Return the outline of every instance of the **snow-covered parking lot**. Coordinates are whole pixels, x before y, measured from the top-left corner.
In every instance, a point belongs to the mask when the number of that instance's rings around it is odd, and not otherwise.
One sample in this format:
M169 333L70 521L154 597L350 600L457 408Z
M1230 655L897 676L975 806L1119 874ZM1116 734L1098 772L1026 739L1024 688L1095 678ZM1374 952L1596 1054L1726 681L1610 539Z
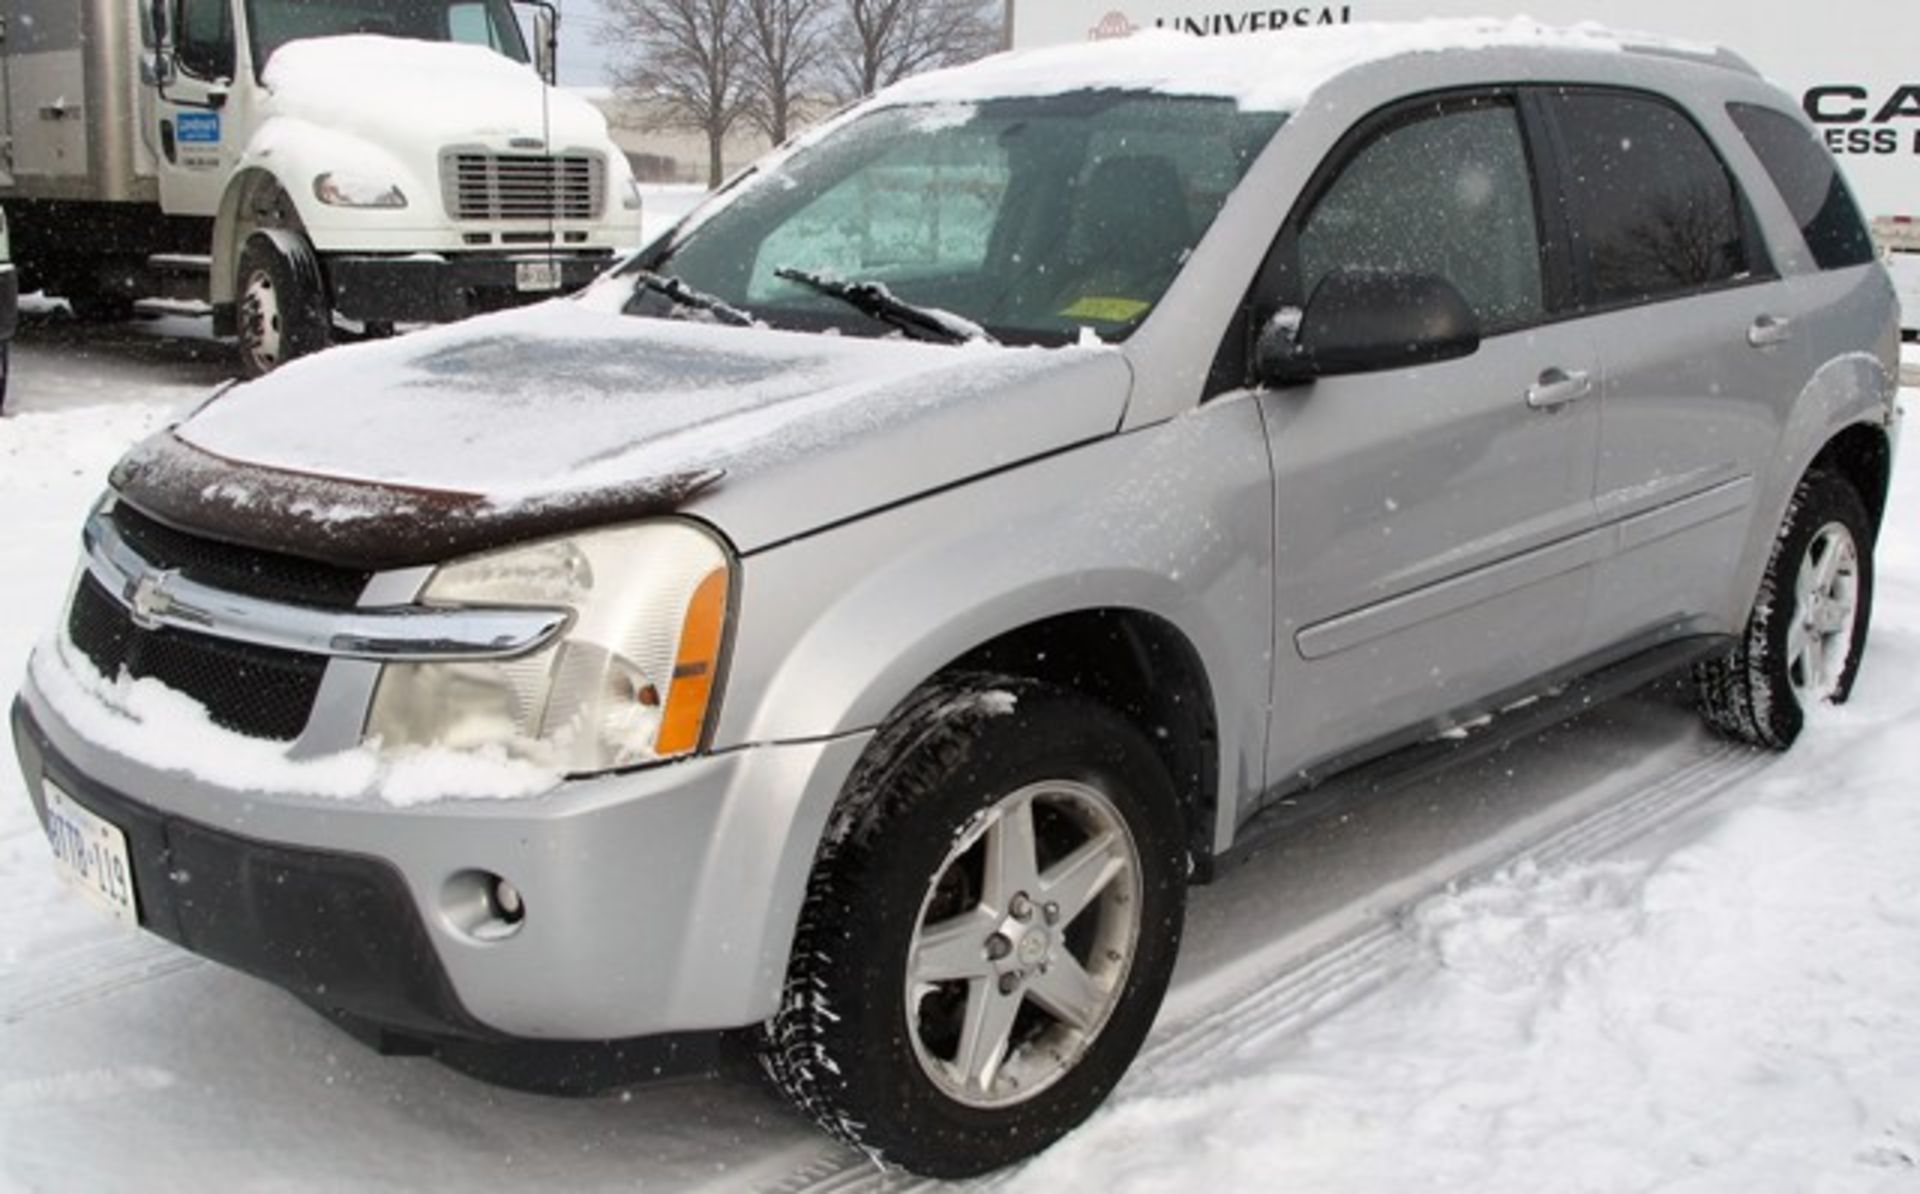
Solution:
M1292 831L1196 894L1177 984L1144 1056L1108 1106L1060 1147L1000 1181L1028 1190L1558 1191L1920 1190L1920 534L1920 468L1910 443L1898 466L1871 647L1852 705L1829 713L1789 757L1759 755L1711 740L1672 689L1647 692L1452 771L1357 800ZM114 926L58 886L11 757L0 761L0 882L10 929L0 941L0 1186L28 1190L691 1189L848 1190L892 1185L858 1157L829 1144L746 1075L639 1087L608 1097L566 1101L494 1089L421 1059L377 1057L278 991ZM82 332L42 317L24 329L0 445L0 675L16 683L31 645L53 627L74 563L77 527L115 456L227 375L227 352L175 323Z

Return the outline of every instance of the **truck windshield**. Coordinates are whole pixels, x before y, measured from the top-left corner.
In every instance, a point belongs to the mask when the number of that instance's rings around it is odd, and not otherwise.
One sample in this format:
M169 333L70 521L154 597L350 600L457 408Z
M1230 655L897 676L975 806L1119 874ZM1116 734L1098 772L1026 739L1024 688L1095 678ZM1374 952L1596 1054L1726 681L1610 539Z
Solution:
M528 62L528 52L507 0L247 0L248 26L256 71L263 71L269 58L280 46L296 40L360 33L437 42L454 42L486 46L517 62Z
M776 326L881 336L890 326L806 280L877 284L891 298L979 325L1004 342L1056 344L1078 339L1087 328L1112 341L1129 335L1160 299L1251 163L1285 119L1283 113L1242 111L1232 100L1116 91L1083 91L1065 95L893 107L874 110L749 177L669 241L639 255L626 269L672 279ZM626 306L630 314L670 315L676 305L658 287L638 285Z

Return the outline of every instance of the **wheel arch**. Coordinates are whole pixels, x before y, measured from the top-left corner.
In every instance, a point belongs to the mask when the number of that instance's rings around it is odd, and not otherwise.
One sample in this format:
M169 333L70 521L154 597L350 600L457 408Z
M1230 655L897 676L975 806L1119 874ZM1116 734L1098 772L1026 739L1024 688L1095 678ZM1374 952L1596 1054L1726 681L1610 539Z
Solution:
M1115 710L1141 731L1166 768L1179 799L1186 844L1197 881L1209 878L1218 818L1219 730L1212 688L1204 662L1191 641L1170 621L1138 608L1095 607L1051 615L1005 631L957 656L929 679L958 672L987 671L1037 680L1085 694Z
M1771 462L1758 470L1762 482L1752 514L1753 526L1723 613L1728 627L1743 626L1758 594L1776 535L1800 482L1811 469L1832 469L1854 484L1868 508L1876 534L1883 516L1890 482L1896 384L1887 362L1868 352L1854 352L1835 357L1815 372L1787 413Z
M304 236L304 225L293 197L271 170L251 165L237 172L224 192L216 216L211 249L210 300L216 311L231 311L236 299L236 275L240 255L248 237L262 229L284 229Z
M1829 438L1814 456L1806 471L1824 471L1847 481L1861 497L1869 515L1871 530L1877 536L1882 526L1891 480L1892 444L1890 435L1883 425L1870 422L1858 422L1845 427Z

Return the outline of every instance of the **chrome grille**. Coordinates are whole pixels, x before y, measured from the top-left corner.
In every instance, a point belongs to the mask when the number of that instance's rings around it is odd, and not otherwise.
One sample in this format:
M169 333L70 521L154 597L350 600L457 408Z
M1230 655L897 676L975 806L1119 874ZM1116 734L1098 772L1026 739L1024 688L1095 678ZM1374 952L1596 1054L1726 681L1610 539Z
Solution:
M443 196L449 213L457 220L585 220L597 218L601 212L605 173L604 160L597 154L504 154L473 150L456 150L442 156Z

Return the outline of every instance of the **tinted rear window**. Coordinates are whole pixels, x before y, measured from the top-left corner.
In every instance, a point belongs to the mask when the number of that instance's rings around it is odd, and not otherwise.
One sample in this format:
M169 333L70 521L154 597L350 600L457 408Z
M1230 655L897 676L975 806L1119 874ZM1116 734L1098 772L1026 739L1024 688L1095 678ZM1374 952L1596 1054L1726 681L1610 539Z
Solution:
M1827 270L1865 264L1874 258L1872 240L1832 156L1796 118L1759 105L1729 103L1728 112L1759 159L1795 219L1819 268Z
M1691 119L1669 104L1646 96L1600 92L1570 92L1548 96L1564 139L1574 207L1576 237L1584 241L1593 276L1593 303L1609 306L1697 291L1736 279L1749 271L1737 194L1723 162Z

